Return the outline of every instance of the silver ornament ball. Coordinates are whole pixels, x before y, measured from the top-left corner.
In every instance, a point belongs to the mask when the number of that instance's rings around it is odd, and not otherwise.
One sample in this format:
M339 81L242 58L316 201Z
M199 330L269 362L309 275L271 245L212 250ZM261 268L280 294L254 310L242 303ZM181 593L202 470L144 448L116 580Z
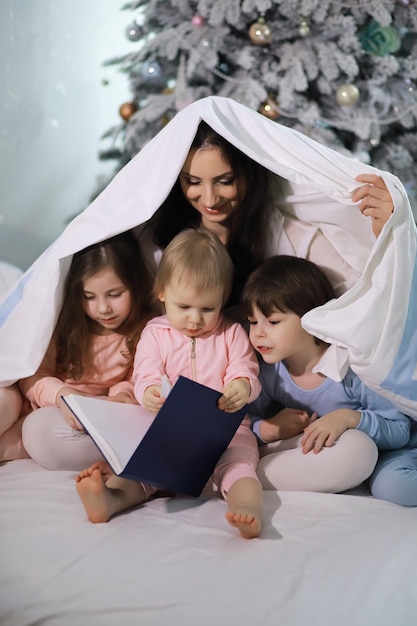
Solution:
M126 37L131 41L138 41L144 36L144 32L142 27L135 21L132 22L132 23L128 25L125 31Z

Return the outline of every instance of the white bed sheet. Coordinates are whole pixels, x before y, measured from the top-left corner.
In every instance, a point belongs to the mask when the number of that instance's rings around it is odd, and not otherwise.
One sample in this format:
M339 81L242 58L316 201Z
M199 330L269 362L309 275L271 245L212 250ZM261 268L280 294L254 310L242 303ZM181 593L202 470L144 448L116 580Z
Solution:
M409 626L417 622L417 509L408 509L361 495L265 492L264 529L261 539L243 540L223 521L226 505L223 500L159 499L99 526L89 523L76 493L72 472L50 472L28 460L9 463L0 467L0 624L7 626L138 626L228 626L232 624L243 626Z

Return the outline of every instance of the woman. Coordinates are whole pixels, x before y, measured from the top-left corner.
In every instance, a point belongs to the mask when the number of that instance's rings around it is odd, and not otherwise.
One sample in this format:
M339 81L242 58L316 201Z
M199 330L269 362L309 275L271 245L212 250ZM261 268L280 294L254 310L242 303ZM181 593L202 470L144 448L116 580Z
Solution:
M250 272L267 258L277 253L289 253L297 256L297 243L301 238L306 249L306 257L324 266L339 294L358 280L359 274L345 265L343 276L335 270L340 264L339 255L327 239L323 237L317 228L309 229L307 224L300 226L293 220L283 215L279 209L280 200L271 188L271 172L239 150L205 123L201 121L179 176L167 198L144 227L140 229L139 237L147 252L146 256L155 260L154 273L163 250L177 233L187 228L200 226L219 236L228 249L235 266L235 276L231 302L238 300L243 286ZM393 211L392 199L383 179L375 174L359 175L356 180L366 183L357 188L352 197L353 202L359 202L359 211L373 219L373 230L376 237Z

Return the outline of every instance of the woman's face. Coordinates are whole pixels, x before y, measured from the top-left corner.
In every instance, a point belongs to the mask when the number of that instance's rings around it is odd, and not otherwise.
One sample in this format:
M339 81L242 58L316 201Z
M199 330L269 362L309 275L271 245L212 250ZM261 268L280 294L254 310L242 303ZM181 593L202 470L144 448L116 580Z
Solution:
M202 224L207 230L216 231L216 225L226 226L230 216L238 209L238 197L243 198L246 192L246 186L244 181L235 178L229 163L225 161L221 151L215 147L191 150L180 173L180 182L183 193L187 200L200 214L202 218Z

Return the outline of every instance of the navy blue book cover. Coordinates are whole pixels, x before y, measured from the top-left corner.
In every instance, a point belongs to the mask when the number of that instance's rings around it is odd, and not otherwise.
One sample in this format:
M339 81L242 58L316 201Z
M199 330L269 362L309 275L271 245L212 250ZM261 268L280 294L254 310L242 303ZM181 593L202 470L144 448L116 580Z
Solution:
M184 377L180 377L124 470L120 475L124 477L149 483L184 495L199 496L221 455L227 447L247 412L247 406L234 413L227 413L216 407L221 393Z

